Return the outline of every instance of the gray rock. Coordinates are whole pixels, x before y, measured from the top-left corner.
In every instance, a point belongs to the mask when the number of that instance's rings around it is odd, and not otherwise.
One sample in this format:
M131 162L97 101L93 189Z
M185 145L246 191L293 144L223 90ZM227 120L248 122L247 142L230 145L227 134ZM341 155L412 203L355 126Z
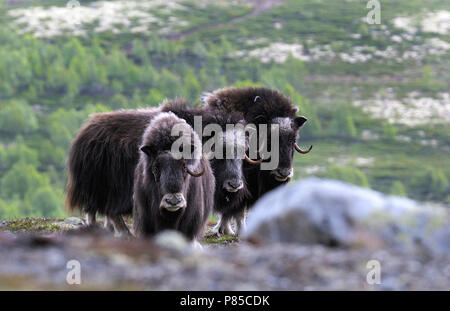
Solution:
M449 244L450 226L448 210L442 207L422 205L406 198L386 196L378 192L337 181L314 178L310 178L282 187L268 194L258 201L249 216L245 237L271 242L352 246L356 245L373 246L393 246L403 249L413 248L416 250L433 251L450 254Z
M70 225L79 226L83 225L84 223L80 218L74 217L69 217L65 219L64 222L65 223Z

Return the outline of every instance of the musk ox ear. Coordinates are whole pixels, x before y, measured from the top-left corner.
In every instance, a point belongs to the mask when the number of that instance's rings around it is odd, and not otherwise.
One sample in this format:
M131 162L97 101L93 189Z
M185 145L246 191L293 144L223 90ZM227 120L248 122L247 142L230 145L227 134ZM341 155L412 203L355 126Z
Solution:
M303 116L297 116L296 118L295 116L294 123L297 128L298 128L302 127L307 120L307 118Z
M143 146L139 149L143 152L148 156L150 156L153 150L150 146Z

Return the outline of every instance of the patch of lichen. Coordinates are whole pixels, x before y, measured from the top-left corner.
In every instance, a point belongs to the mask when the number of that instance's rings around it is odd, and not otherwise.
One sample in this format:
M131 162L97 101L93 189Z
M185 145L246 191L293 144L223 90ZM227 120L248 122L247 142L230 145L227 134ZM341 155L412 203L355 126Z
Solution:
M62 220L51 218L30 218L26 217L28 218L19 219L3 222L0 227L0 231L8 231L16 233L21 233L34 234L38 233L43 234L48 234L56 232L61 231L61 227L55 223Z
M202 241L203 244L217 244L224 245L233 244L239 242L239 237L234 235L225 235L221 236L215 235L208 235L210 236L206 236Z

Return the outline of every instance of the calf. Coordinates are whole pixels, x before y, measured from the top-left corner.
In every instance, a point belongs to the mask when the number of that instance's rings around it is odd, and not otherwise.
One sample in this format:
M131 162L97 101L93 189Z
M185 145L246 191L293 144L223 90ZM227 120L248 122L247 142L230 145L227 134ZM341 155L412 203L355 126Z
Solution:
M170 112L161 112L150 123L143 134L140 158L135 170L134 183L134 204L133 213L135 234L139 237L151 236L162 230L171 229L180 231L190 240L195 241L200 237L204 229L213 205L215 184L214 177L207 159L203 157L201 141L190 125ZM182 152L178 150L174 153L174 142L179 139L183 139ZM176 126L182 129L178 135L172 136L172 130ZM189 157L185 159L186 147L188 150Z

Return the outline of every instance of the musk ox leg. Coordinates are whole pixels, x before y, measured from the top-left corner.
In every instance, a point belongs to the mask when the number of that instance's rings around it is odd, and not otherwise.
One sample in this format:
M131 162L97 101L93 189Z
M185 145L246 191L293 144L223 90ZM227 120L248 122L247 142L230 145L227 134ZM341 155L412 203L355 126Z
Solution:
M114 232L115 230L113 225L111 221L108 216L105 216L104 219L104 228L109 231Z
M246 210L245 210L235 216L236 224L237 228L236 233L237 235L241 235L246 229Z
M114 228L115 236L118 237L126 237L131 236L130 232L128 228L121 215L117 215L119 216L110 216L108 217L112 224Z
M96 213L94 212L88 212L90 213L86 213L86 223L88 226L93 225L97 224L96 223Z
M231 216L227 215L222 215L217 225L213 228L213 232L217 233L219 236L222 235L233 235L234 233L231 227Z

